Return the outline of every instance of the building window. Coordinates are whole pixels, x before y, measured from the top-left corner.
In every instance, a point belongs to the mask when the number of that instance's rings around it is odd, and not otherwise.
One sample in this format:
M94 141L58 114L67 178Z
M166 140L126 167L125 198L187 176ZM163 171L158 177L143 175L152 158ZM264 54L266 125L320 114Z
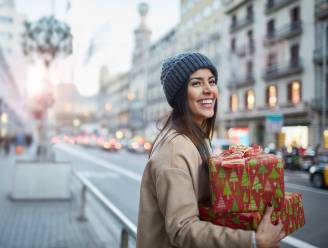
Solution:
M290 49L291 63L292 66L297 65L298 65L299 61L299 44L295 44L293 45L292 45Z
M230 109L232 112L236 112L238 109L238 96L236 94L232 94L230 97Z
M267 57L267 66L268 68L272 68L277 65L277 54L275 53L269 53Z
M247 33L248 44L250 53L253 53L255 49L254 49L255 47L254 46L253 31L251 30L250 29Z
M255 95L253 90L247 90L245 96L245 108L248 110L253 110L255 106Z
M266 102L269 107L274 107L276 106L278 101L277 96L277 86L275 85L271 85L267 87L266 92Z
M237 23L237 19L236 15L233 15L231 19L231 27L236 27Z
M253 18L253 7L254 6L250 5L248 6L247 7L247 15L246 13L247 20L252 20Z
M253 63L252 61L248 61L246 65L246 76L248 79L253 78Z
M293 81L288 84L288 101L293 104L297 104L301 102L301 85L300 81Z
M237 39L233 38L231 40L231 51L233 51L234 52L236 48L236 40Z
M267 24L267 35L268 37L272 37L274 36L275 28L275 21L272 19L268 21Z
M290 14L291 23L293 24L294 23L298 23L300 20L300 8L298 7L294 7L296 8L291 9Z

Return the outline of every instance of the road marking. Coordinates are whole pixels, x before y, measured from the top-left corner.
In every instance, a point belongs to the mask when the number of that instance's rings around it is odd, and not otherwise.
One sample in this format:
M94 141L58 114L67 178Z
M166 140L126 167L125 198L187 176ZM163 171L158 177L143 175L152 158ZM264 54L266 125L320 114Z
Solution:
M313 193L321 194L326 195L328 196L328 192L324 190L311 188L311 187L295 184L289 183L285 183L285 187L287 187L299 190L307 191Z
M72 148L68 146L64 146L62 145L60 146L56 146L56 148L75 156L81 159L87 160L91 162L93 162L99 166L109 169L127 177L128 177L138 182L141 182L141 175L119 167L120 166L106 161L87 154Z
M301 248L319 248L316 246L314 246L299 239L289 236L281 240L281 241L290 245L294 247Z

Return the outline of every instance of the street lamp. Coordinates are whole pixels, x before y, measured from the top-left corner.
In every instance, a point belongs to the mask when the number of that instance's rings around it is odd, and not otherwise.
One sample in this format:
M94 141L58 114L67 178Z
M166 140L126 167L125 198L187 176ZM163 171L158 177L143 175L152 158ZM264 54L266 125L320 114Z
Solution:
M25 22L25 30L23 34L23 43L22 43L24 55L28 57L40 59L42 60L46 69L48 70L53 62L60 57L66 57L72 53L72 36L70 28L66 23L59 21L53 16L44 17L35 22ZM47 127L46 122L48 109L54 104L54 98L50 80L44 80L41 93L34 99L34 107L32 110L36 119L40 121L40 124L38 128L39 140L39 159L45 161L50 160L51 155L48 150Z

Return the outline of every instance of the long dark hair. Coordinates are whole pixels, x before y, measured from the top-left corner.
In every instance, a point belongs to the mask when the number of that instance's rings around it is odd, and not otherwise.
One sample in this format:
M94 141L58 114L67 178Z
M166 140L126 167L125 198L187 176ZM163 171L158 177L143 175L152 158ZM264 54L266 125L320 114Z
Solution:
M193 143L196 147L200 154L203 164L208 165L210 153L211 153L205 139L212 140L216 116L217 110L217 101L215 101L214 111L214 115L212 117L205 120L200 128L192 119L192 114L188 102L188 83L186 83L182 89L178 92L175 98L174 106L173 110L169 113L168 117L165 117L165 122L161 129L159 128L160 132L156 137L153 144L154 144L149 154L149 157L156 148L165 138L168 133L171 129L175 129L178 134L176 135L182 134L187 136ZM161 139L158 143L158 140L161 136Z

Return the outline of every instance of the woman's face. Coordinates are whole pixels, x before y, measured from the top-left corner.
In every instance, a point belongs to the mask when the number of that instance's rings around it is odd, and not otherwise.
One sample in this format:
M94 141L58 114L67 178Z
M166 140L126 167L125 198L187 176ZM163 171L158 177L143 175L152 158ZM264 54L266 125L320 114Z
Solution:
M212 117L214 114L214 110L215 102L217 99L218 91L215 78L211 70L204 68L205 69L200 69L191 74L189 79L188 86L188 104L191 111L193 121L200 126L203 122L205 120Z

